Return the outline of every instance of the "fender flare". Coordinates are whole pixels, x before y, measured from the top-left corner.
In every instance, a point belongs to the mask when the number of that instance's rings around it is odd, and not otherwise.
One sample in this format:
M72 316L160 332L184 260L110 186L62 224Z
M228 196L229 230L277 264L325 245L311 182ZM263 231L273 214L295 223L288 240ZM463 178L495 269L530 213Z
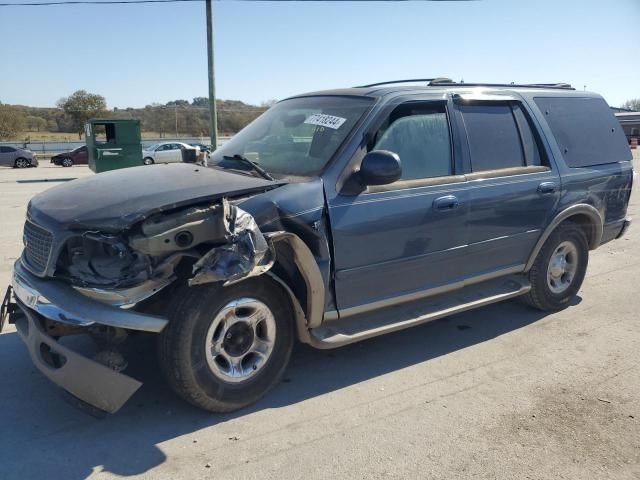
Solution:
M308 329L317 327L322 323L325 306L325 289L322 275L314 256L307 245L295 234L288 232L276 232L264 235L274 246L281 242L286 243L293 253L295 265L306 284L306 298L302 306L289 286L275 275L271 275L284 284L293 304L294 310L301 308L302 312L296 312L299 337L308 336ZM303 313L306 317L303 325L299 313Z
M564 221L576 215L585 215L589 217L592 228L590 238L588 238L589 248L592 250L598 247L602 238L604 222L600 213L596 208L588 204L576 204L565 209L558 213L546 228L538 240L528 259L524 271L527 272L531 269L535 260L543 245L554 230Z

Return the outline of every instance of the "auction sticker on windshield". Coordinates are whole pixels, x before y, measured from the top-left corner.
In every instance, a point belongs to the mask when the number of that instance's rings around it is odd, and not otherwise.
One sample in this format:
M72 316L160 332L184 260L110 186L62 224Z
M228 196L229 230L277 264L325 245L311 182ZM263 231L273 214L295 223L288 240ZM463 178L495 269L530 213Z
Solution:
M309 124L321 126L337 130L346 120L346 118L339 117L326 114L313 114L305 120L304 124Z

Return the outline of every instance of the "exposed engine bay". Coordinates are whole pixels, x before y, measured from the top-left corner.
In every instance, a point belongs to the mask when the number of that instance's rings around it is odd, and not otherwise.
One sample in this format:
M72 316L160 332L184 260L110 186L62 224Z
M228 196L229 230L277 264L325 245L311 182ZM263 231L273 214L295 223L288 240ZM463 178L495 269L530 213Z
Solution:
M180 276L193 285L214 282L232 283L248 277L264 273L273 265L275 254L251 215L223 198L214 204L188 207L168 213L158 213L118 234L89 231L70 238L58 257L54 276L68 281L85 294L115 305L133 304L156 293Z

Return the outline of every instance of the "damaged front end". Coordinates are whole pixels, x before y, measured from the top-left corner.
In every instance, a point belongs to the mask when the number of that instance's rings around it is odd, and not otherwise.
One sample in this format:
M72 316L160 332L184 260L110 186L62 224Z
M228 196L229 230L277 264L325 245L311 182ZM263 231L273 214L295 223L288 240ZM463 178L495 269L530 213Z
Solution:
M248 277L262 274L270 269L275 259L272 246L266 240L252 216L227 200L223 199L212 205L191 207L170 213L158 213L123 233L113 234L89 231L75 237L70 238L58 259L54 276L69 282L82 294L103 302L118 306L132 306L149 298L179 278L186 280L190 286L214 282L233 283Z
M176 282L190 286L213 282L228 284L267 272L275 262L275 251L251 215L223 197L215 202L156 213L124 230L117 232L93 230L67 232L52 239L48 259L51 264L38 271L34 263L44 255L34 249L42 247L41 240L30 237L25 227L25 249L21 258L16 262L6 308L11 314L10 319L27 345L35 365L48 377L80 400L107 412L116 412L142 383L121 373L127 365L118 347L129 334L137 332L160 333L169 321L162 314L171 295L156 295ZM95 356L88 358L59 343L60 337L89 333L100 347Z

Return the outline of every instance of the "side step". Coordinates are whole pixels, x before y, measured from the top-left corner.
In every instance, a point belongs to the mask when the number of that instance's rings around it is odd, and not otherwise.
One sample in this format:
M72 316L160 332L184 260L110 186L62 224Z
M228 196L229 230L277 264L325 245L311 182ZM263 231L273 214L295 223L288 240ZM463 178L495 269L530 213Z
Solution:
M311 343L315 348L328 349L338 347L377 336L411 327L444 317L512 298L526 293L532 288L529 282L523 275L511 275L437 296L365 313L345 319L326 321L320 327L310 330Z

